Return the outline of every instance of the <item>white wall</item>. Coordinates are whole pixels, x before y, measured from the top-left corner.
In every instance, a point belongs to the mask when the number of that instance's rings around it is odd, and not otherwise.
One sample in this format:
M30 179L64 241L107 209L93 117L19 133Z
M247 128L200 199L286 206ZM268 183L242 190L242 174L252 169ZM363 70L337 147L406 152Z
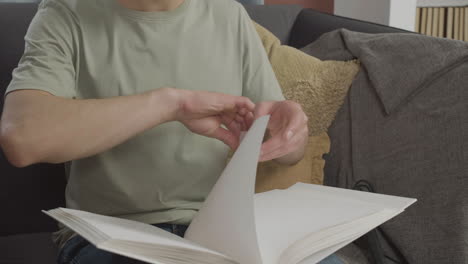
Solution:
M389 15L387 11L389 8L389 0L334 0L334 11L336 15L358 19L377 23L387 25L388 23Z
M415 30L416 10L416 6L417 0L391 0L390 4L390 8L389 25L395 27L413 31Z
M334 13L337 15L353 18L376 23L400 28L408 30L414 31L416 11L416 0L335 0L334 3L335 8Z

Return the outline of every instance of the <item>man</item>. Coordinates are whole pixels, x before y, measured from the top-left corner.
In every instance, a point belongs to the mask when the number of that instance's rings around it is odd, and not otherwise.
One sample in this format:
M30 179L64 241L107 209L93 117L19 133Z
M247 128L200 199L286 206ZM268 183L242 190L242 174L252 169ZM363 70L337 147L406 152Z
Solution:
M9 161L19 168L40 162L57 163L66 162L67 183L66 194L67 207L145 222L173 231L177 229L184 230L205 199L224 167L229 148L234 149L238 146L240 131L248 129L254 118L270 113L269 133L271 138L262 145L260 161L274 160L286 164L294 164L302 158L307 141L307 118L298 104L284 100L280 88L255 30L243 6L232 0L43 0L26 36L25 52L6 92L4 111L0 125L0 143ZM135 263L129 259L99 250L66 228L62 228L55 238L60 246L59 263Z

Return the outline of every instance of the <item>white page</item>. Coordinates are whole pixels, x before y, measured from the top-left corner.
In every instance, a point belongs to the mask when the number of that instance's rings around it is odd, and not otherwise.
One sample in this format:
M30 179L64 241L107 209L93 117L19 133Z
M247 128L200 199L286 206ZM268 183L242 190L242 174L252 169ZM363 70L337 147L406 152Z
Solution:
M222 253L241 263L255 264L268 263L261 260L257 238L253 199L257 166L262 142L268 122L270 116L265 116L256 120L244 137L239 147L228 164L200 210L193 220L186 233L185 238Z
M298 263L299 264L315 264L324 259L328 256L332 254L340 249L345 246L357 239L364 234L355 237L344 242L338 244L329 248L323 250L315 254L309 256L303 260Z
M208 254L204 252L197 251L193 251L187 248L178 248L162 246L160 247L156 247L152 244L147 244L136 242L131 242L120 240L111 240L98 246L98 248L114 253L146 262L154 264L185 264L189 263L210 264L235 264L238 262L225 258L223 258L218 255Z
M300 189L308 192L312 191L336 197L340 197L343 199L352 199L357 200L368 203L373 203L387 209L394 209L400 211L405 209L412 204L417 201L416 199L390 195L360 191L353 190L320 185L309 184L301 183L297 183L290 187L289 190Z
M347 241L348 243L361 236L401 212L390 209L384 209L384 210L366 217L358 219L343 225L336 226L318 233L314 233L290 246L282 255L279 262L283 264L290 263L296 264L300 262L304 259L310 259L310 256L321 256L320 259L332 253L329 250Z
M281 255L289 246L309 234L344 223L349 221L376 213L380 208L352 200L347 200L343 201L329 196L322 196L314 192L293 192L286 189L267 192L255 195L255 211L256 215L258 239L263 259L265 263L278 263Z
M406 198L375 194L309 184L299 183L285 190L276 190L255 195L255 209L258 238L262 258L265 263L278 263L281 254L292 244L308 235L329 228L345 224L364 217L386 210L401 211L416 200ZM344 236L348 232L342 232Z
M60 210L64 213L76 218L102 233L110 239L138 242L164 246L164 247L185 248L191 250L199 251L221 256L223 255L210 249L205 248L185 239L156 227L143 223L135 221L124 219L100 215L78 210L63 208L52 210L46 213L66 225L73 230L76 230L76 224L71 223L53 213L56 210Z

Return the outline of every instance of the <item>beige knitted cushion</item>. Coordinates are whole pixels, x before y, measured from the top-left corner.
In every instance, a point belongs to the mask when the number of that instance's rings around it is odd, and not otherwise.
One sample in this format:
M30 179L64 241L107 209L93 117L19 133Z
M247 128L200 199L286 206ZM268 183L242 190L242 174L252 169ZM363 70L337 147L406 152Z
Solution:
M256 193L276 189L286 188L298 182L322 184L324 162L322 155L328 152L330 147L330 141L326 132L343 102L349 88L355 76L359 70L359 65L357 61L342 62L338 61L322 61L294 48L280 44L279 40L270 32L253 21L261 39L275 74L287 100L299 102L309 118L309 143L304 159L294 166L279 165L273 161L260 163L257 174Z
M341 105L354 78L359 70L359 64L356 60L346 62L338 61L322 61L299 50L285 45L281 45L279 40L271 32L254 22L255 26L264 46L275 74L286 98L300 103L309 118L309 131L310 135L316 135L327 131Z

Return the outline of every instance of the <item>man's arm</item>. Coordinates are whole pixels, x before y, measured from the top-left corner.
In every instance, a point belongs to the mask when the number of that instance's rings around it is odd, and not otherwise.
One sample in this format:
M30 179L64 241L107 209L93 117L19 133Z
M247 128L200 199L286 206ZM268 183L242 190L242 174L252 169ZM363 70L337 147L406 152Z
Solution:
M3 114L0 123L0 144L8 160L15 166L22 167L39 162L58 163L87 157L107 150L146 130L165 122L172 121L180 121L193 132L218 139L235 148L238 143L238 120L242 120L242 116L254 109L253 103L245 97L233 96L215 93L190 91L172 88L160 88L141 94L102 99L73 100L55 96L43 91L29 90L18 90L10 93L6 96ZM228 129L221 128L221 124L225 125Z
M255 114L255 118L265 115L272 115L267 128L271 138L263 143L260 157L260 161L274 160L281 164L292 165L298 162L303 158L308 141L307 118L300 105L294 102L285 100L281 89L259 36L252 22L245 9L241 8L240 16L242 21L243 40L243 68L244 72L243 87L243 95L247 96L257 103Z

